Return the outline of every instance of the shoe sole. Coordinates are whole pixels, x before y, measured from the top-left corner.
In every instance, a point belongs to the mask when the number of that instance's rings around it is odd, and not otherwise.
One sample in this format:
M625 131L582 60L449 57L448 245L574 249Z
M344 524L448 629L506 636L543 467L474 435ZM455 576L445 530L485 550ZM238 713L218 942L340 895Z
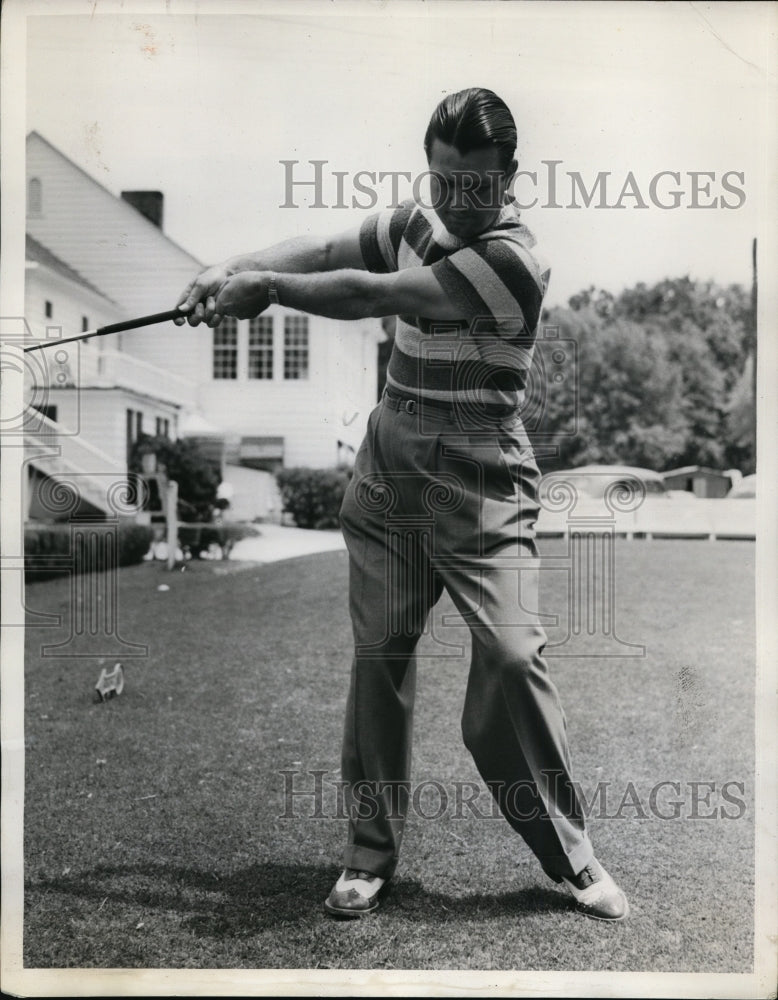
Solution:
M357 919L375 912L380 907L381 903L390 890L390 882L386 881L381 887L371 901L368 907L360 909L342 908L331 905L329 899L325 899L323 906L328 916L338 919Z
M591 919L609 923L621 922L627 919L630 914L629 904L626 902L626 909L624 913L617 917L611 917L601 916L595 913L589 911L583 907L576 905L576 911L580 914L585 916Z
M361 918L375 912L379 907L378 899L369 906L361 909L343 908L336 907L331 905L328 900L325 900L324 905L325 912L331 917L338 919L348 919L352 920Z

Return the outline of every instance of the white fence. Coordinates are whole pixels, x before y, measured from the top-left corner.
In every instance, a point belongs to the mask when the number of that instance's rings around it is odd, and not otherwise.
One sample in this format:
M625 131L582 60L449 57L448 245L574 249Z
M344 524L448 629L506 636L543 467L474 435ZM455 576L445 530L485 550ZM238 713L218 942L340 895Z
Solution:
M649 538L657 536L683 537L756 539L756 503L754 499L655 498L647 497L633 509L625 510L614 509L601 500L580 499L565 510L550 510L543 506L536 526L538 535L563 535L572 530L577 530L596 533L613 531L617 534Z

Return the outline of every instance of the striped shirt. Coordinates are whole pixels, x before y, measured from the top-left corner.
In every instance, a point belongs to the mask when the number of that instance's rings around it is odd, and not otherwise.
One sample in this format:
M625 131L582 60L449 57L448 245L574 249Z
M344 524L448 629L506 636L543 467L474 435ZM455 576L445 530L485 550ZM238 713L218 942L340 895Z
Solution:
M434 211L410 200L365 219L360 231L360 246L366 267L376 274L429 265L441 286L461 312L461 321L437 321L418 316L397 316L395 340L387 372L387 389L414 398L476 407L482 412L500 417L518 410L524 400L542 302L551 272L533 249L536 240L521 222L514 201L507 201L490 229L465 242L449 233Z

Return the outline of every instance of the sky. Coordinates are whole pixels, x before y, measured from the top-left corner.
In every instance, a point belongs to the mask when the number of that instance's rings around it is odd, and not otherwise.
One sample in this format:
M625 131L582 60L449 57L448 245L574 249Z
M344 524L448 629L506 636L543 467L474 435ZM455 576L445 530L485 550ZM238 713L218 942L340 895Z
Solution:
M421 142L431 111L446 93L473 85L490 87L506 100L518 123L520 176L514 191L553 271L547 303L556 305L590 284L616 292L629 285L683 276L726 283L751 281L751 241L757 234L765 173L766 38L776 19L768 4L404 2L224 2L216 6L172 0L134 3L16 2L27 15L26 129L35 129L112 192L146 188L164 191L166 234L207 264L302 233L333 233L359 224L370 209L350 207L353 196L376 211L394 203L391 172L407 171L411 179L397 178L398 197L408 197L426 165ZM313 187L288 187L288 180L312 180L312 160L322 160L322 207L311 207ZM353 187L358 171L375 172L375 180L360 177L371 197ZM587 208L571 174L594 196ZM334 171L343 172L340 208Z

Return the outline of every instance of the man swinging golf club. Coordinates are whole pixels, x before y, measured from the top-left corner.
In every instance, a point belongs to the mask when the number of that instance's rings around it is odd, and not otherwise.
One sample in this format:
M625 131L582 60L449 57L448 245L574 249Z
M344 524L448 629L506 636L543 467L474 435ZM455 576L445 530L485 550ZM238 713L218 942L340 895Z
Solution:
M222 317L253 318L273 303L336 319L398 316L384 397L372 413L340 515L350 559L350 604L355 650L346 709L342 770L350 824L344 869L324 905L330 916L359 917L375 910L397 864L409 798L410 754L415 681L414 651L432 607L446 589L471 631L472 656L462 721L463 739L505 818L530 846L548 877L570 889L580 912L612 922L628 916L627 898L595 858L572 777L563 710L542 653L547 638L537 620L538 558L534 534L539 473L520 415L548 274L508 192L515 170L516 126L506 104L489 89L473 88L447 96L434 111L424 141L430 172L431 204L410 201L368 217L359 228L332 239L299 238L207 268L183 291L179 323L218 325ZM400 541L392 528L400 518L404 524Z

